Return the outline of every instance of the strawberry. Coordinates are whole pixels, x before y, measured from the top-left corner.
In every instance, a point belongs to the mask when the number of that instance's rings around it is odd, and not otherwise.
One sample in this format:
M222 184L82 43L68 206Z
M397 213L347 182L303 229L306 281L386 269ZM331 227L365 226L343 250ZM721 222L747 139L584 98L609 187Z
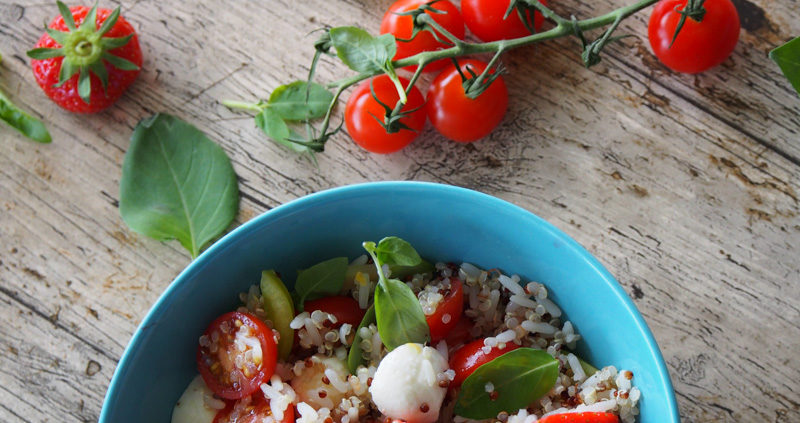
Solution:
M45 93L58 105L70 111L80 113L93 113L105 109L116 101L138 76L143 61L137 35L133 27L121 16L119 6L114 10L81 6L68 8L64 3L57 1L61 16L55 17L45 29L46 33L40 39L34 48L26 53L32 58L32 67L36 80Z

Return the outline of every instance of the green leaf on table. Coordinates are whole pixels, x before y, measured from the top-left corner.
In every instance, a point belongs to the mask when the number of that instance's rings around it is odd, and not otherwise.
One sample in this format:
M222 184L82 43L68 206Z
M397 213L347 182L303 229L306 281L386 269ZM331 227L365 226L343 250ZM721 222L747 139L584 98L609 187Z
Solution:
M195 258L206 244L218 236L230 225L237 213L239 204L237 179L227 154L196 127L177 118L166 114L157 114L140 122L134 130L129 148L125 156L120 184L120 212L123 220L134 231L159 240L177 239Z
M31 116L19 108L14 104L0 90L0 119L20 132L29 139L42 143L50 143L52 140L50 135L44 124L38 119Z
M355 332L355 336L349 351L347 361L348 368L351 374L355 374L359 366L364 363L363 352L361 345L363 339L360 334L361 329L377 322L374 308L374 304L367 309L363 318Z
M275 142L292 150L298 153L312 152L309 148L303 145L288 140L291 137L295 137L291 130L284 120L278 113L270 108L263 108L255 117L256 126L262 130L266 135Z
M557 380L559 367L558 361L544 351L530 348L517 348L481 366L465 379L456 399L455 414L466 418L478 420L494 418L502 411L518 410L527 406L550 391ZM487 392L486 386L491 383L494 392Z
M305 81L296 81L290 84L278 87L270 96L267 107L277 113L281 118L291 121L303 121L309 119L321 118L325 115L333 99L333 94L322 85L315 83L309 83Z
M303 303L307 300L311 300L327 296L338 295L343 286L348 265L348 259L345 257L337 257L317 264L307 269L299 271L297 279L295 283L295 290L298 295L298 309L302 309Z
M406 241L398 237L391 236L382 239L375 248L375 253L381 265L386 264L393 266L417 266L423 261L415 249Z
M337 54L344 64L354 71L362 73L379 72L386 70L396 52L395 37L389 33L374 37L364 30L356 27L337 27L330 30L330 35L333 46L336 48Z
M770 51L769 56L780 68L783 73L792 85L799 95L800 93L800 37L798 37Z
M404 283L396 279L381 280L375 289L374 304L378 330L382 341L389 351L407 343L418 343L423 344L430 340L430 332L422 308L418 299L411 289Z

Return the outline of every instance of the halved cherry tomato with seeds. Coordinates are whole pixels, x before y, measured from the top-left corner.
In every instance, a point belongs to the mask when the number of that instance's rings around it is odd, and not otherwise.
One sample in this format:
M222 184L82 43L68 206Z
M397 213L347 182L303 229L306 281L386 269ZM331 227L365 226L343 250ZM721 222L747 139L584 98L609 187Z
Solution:
M451 348L462 344L471 338L471 331L474 326L474 322L469 317L462 315L458 322L446 335L445 340L449 348Z
M614 414L602 412L579 412L577 413L566 413L556 414L541 418L537 423L619 423L619 418Z
M319 310L334 315L338 321L331 327L339 327L346 323L350 324L357 327L364 317L365 311L360 308L358 302L351 297L339 296L333 296L304 302L304 311L311 313L316 310Z
M218 411L212 423L262 423L268 416L274 416L269 404L262 392L258 391L251 396L235 401L230 401L226 403L226 407ZM295 421L294 407L290 404L283 413L283 419L278 423L289 423Z
M464 299L462 282L456 278L451 278L450 284L450 288L447 292L443 293L444 297L438 305L433 314L425 316L426 320L430 329L431 341L434 344L448 336L448 334L460 321L463 310Z
M455 388L461 385L463 381L479 367L484 364L508 352L521 347L513 342L508 343L502 348L492 347L489 353L483 352L484 343L484 339L480 338L465 345L453 353L449 361L449 367L455 371L455 377L449 387Z
M196 357L199 372L208 387L221 398L232 400L240 399L249 395L256 391L262 383L270 378L274 372L277 359L277 347L273 331L260 319L248 313L230 312L217 318L206 330L200 339Z

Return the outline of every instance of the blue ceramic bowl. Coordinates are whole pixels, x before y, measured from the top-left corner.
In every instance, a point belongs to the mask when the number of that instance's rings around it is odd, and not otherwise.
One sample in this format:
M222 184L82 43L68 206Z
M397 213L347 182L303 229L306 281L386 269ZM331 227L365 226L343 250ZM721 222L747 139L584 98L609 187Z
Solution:
M445 185L409 182L386 182L349 186L313 194L274 209L242 225L209 248L176 278L144 319L121 358L110 385L99 420L103 423L170 422L172 407L196 372L194 356L198 337L215 317L238 306L238 294L259 281L261 270L271 268L288 275L330 257L346 255L352 258L362 254L361 242L396 235L410 242L425 257L439 261L470 262L485 268L497 267L546 284L551 295L583 337L578 352L597 367L611 364L634 371L634 381L642 393L640 423L679 423L678 411L669 375L657 344L634 304L607 270L574 240L533 214L505 201L477 192Z

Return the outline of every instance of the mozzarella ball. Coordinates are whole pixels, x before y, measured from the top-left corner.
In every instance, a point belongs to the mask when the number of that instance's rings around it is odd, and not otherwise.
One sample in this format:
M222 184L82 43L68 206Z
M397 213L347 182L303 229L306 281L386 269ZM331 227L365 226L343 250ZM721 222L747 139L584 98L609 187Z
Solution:
M214 419L218 409L209 407L209 402L214 403L219 409L224 408L225 403L213 397L213 392L207 387L202 378L198 374L188 386L174 407L172 415L171 423L211 423Z
M446 393L446 387L439 386L437 375L448 370L448 363L436 349L418 344L409 343L401 346L388 353L380 362L369 389L373 402L384 415L394 419L402 419L409 423L431 423L437 420L440 408Z

